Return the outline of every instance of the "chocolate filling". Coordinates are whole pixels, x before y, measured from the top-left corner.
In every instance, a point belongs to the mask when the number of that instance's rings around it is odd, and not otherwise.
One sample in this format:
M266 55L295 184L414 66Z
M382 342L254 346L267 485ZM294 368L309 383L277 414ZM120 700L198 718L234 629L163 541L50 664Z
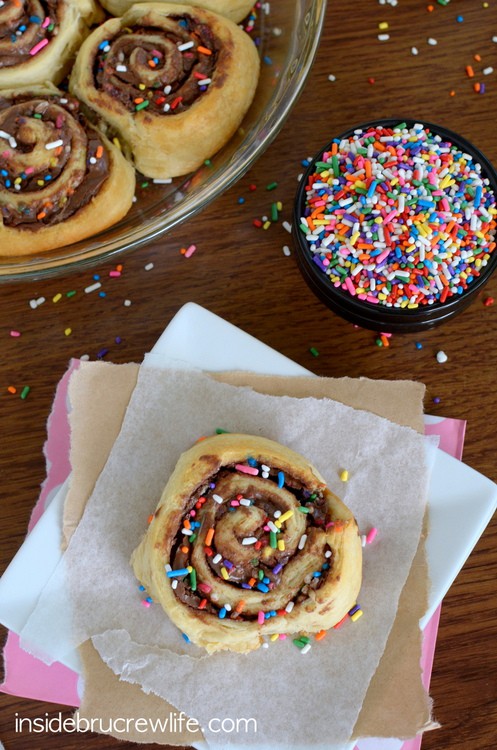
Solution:
M218 53L219 43L209 27L188 14L168 16L177 24L177 30L152 26L135 26L123 30L113 38L101 43L94 59L93 71L95 88L116 99L131 112L145 109L156 114L177 114L186 110L200 97L210 84L202 85L202 80L210 80L215 70ZM188 45L194 43L183 50L182 45Z
M7 1L0 10L0 68L12 67L34 59L31 50L36 49L37 45L45 40L50 41L57 32L57 28L60 22L61 5L54 0L27 0L26 2L15 4Z
M7 226L35 231L41 227L55 225L68 219L89 203L100 190L108 175L109 169L109 156L101 136L79 111L79 102L68 97L49 96L45 98L32 98L23 95L8 99L0 97L0 129L4 143L10 145L0 152L0 171L3 195L0 200L3 223ZM36 140L41 133L50 139L42 145ZM77 162L73 163L73 151L77 153ZM33 154L33 165L28 159Z

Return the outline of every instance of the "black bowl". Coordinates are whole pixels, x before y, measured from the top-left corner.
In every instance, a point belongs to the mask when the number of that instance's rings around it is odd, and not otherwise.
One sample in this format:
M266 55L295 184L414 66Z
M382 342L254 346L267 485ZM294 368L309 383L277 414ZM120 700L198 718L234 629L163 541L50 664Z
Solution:
M421 304L415 308L388 306L366 301L333 284L327 276L312 259L313 255L303 231L300 227L301 217L305 215L306 199L306 189L309 179L316 171L315 164L322 159L323 154L330 151L334 142L351 137L355 132L377 127L394 128L401 122L409 129L419 124L459 150L471 156L474 163L480 165L482 178L488 180L487 191L493 193L497 201L497 172L487 158L467 140L453 132L442 127L420 120L385 119L368 122L350 129L336 137L314 158L301 179L295 200L292 227L292 233L296 248L297 263L304 278L311 289L331 310L353 323L375 331L399 333L419 331L439 325L464 310L475 298L487 282L497 266L497 250L491 253L487 263L461 292L447 297L445 301L433 300L431 304Z

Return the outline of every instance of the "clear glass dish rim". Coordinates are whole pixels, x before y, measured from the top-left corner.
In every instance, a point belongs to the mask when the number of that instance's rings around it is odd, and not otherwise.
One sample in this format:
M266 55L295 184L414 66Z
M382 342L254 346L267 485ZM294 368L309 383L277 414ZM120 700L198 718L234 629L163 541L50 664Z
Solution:
M244 153L242 158L238 159L238 152L233 156L225 169L182 201L168 210L166 214L130 230L122 237L108 240L85 251L75 250L73 254L67 253L58 256L56 251L49 256L27 256L10 263L8 258L0 260L0 283L24 280L37 280L61 274L73 268L82 269L109 258L135 249L159 237L202 210L240 178L273 141L300 95L313 63L319 45L324 22L327 0L313 0L304 17L306 33L301 46L296 45L299 29L295 28L291 46L287 52L288 63L263 115L263 119L253 126L245 142L241 144ZM262 137L261 131L267 131Z

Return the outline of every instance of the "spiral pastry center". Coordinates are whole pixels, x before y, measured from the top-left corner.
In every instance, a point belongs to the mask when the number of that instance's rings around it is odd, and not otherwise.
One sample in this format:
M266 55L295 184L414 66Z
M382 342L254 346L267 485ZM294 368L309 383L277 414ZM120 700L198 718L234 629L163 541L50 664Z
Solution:
M16 2L12 0L6 0L0 8L0 69L15 66L31 59L43 49L57 33L60 24L59 11L55 0L27 0Z
M160 26L136 26L122 30L113 38L101 42L96 53L94 67L95 88L104 92L124 105L128 111L135 112L146 109L163 114L176 114L186 110L205 92L211 83L216 64L218 45L210 28L188 15L166 17Z
M36 225L48 225L73 215L79 208L88 203L106 178L108 169L108 161L106 151L96 130L85 124L78 111L78 103L74 100L51 97L47 99L32 99L14 102L0 98L0 204L4 225L36 229Z
M260 622L272 616L285 615L308 598L310 590L319 588L332 563L332 551L327 542L327 528L335 523L327 515L326 500L322 491L310 491L276 467L259 464L249 458L245 463L223 468L195 493L190 501L171 549L171 569L167 574L177 597L188 606L214 614L221 618L256 620Z

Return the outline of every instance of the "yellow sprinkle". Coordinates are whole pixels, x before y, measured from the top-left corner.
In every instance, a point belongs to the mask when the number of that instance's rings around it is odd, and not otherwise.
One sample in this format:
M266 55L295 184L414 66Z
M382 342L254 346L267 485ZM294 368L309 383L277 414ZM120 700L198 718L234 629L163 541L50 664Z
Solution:
M278 640L279 636L279 634L277 633L275 633L271 635L270 638L271 641L275 641Z
M284 539L279 539L277 543L278 549L280 551L284 551L285 549L285 543Z
M193 569L193 567L189 565L188 567L187 565L187 569L189 573L191 573Z
M220 570L221 570L221 574L224 579L227 580L229 579L229 575L227 570L226 567L222 566Z
M360 235L360 232L356 232L351 236L350 240L350 244L353 245L355 244Z
M292 510L288 510L279 517L278 520L280 524L284 522L290 518L294 515L294 511Z
M340 472L340 477L341 481L345 482L348 481L349 475L348 471L345 469Z
M68 328L65 329L64 334L67 336L71 335L72 331L72 329L68 327Z
M115 136L112 140L113 144L120 150L121 150L121 145L119 139L116 137Z
M381 22L378 24L378 28L381 30L385 30L389 28L389 26L388 22Z
M263 229L267 230L271 224L271 223L268 219L263 225Z
M22 178L21 177L17 177L14 181L14 184L18 185L19 184L22 182Z
M44 186L45 184L46 183L42 180L37 180L37 185L40 186Z
M145 84L141 83L138 86L139 89L143 91L146 87Z
M283 205L281 201L277 201L276 204L276 206L279 212L280 211L283 209Z
M62 294L61 293L57 293L53 298L52 300L55 304L56 303L62 298Z
M351 620L355 622L358 619L363 615L363 613L362 609L358 609L355 613L350 616Z

